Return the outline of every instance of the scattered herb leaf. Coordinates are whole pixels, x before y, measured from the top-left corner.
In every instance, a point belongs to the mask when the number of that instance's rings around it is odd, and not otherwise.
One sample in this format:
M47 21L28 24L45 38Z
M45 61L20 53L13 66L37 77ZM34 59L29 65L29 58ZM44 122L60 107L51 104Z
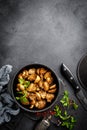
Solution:
M65 93L64 94L61 100L60 99L60 103L61 103L63 108L64 108L63 112L57 104L54 108L55 116L60 118L61 124L59 125L67 127L69 130L72 130L76 122L76 121L75 117L69 114L68 113L67 111L69 108L71 105L73 109L74 107L74 110L77 110L78 109L78 105L76 104L74 100L72 100L69 98L69 94L67 90L63 92ZM66 108L67 110L64 109ZM68 109L67 108L68 106Z
M69 99L69 94L67 90L66 91L65 89L64 94L61 100L60 101L64 107L69 107L70 106Z
M75 102L74 100L73 107L76 111L78 108L78 106Z

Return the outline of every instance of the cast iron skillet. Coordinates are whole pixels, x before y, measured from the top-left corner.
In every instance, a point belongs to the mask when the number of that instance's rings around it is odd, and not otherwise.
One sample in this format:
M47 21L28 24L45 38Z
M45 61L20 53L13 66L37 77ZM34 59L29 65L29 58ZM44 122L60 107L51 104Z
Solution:
M30 64L26 66L25 66L18 71L13 80L12 87L12 95L15 101L21 109L22 109L28 112L33 112L33 113L46 111L47 110L51 108L55 103L57 100L58 95L59 91L59 81L54 71L48 67L42 64ZM52 76L54 80L54 84L55 82L57 86L57 91L56 91L54 100L50 103L47 103L46 107L42 109L39 110L35 108L31 109L30 110L27 106L23 106L19 101L17 101L15 97L16 97L16 87L18 74L22 72L23 70L33 68L41 68L42 67L46 69L51 72Z

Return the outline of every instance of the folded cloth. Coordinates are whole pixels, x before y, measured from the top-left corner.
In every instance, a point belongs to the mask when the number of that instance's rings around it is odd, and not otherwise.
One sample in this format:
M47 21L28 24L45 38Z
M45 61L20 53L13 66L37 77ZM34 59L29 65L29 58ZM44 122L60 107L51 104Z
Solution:
M4 66L0 69L0 125L6 122L9 122L11 120L11 116L14 115L14 116L18 114L20 112L20 108L17 107L16 110L14 107L15 103L13 99L9 93L8 93L7 89L7 85L10 79L9 73L10 74L12 70L12 66L10 65L6 65Z

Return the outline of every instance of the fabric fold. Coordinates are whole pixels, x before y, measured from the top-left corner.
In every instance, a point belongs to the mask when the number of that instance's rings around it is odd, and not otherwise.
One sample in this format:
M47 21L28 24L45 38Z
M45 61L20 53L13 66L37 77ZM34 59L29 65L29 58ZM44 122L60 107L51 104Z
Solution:
M10 76L9 75L12 71L12 66L10 65L4 65L6 66L2 66L2 68L0 70L0 125L6 122L9 122L11 119L12 114L13 116L17 116L15 115L19 114L20 110L20 108L16 107L14 107L14 105L17 106L16 105L13 99L9 93L8 93L7 89L7 85L10 79Z

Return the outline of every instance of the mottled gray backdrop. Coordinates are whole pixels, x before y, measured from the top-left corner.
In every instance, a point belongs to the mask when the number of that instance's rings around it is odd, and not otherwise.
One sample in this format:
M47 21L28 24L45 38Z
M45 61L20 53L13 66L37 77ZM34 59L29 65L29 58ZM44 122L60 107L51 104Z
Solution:
M57 73L60 77L59 69L61 62L63 62L69 66L69 67L76 77L76 69L78 62L82 56L86 53L87 53L87 0L0 0L0 67L3 65L7 64L11 64L13 67L13 76L16 71L16 70L25 65L36 62L41 63L53 68ZM87 115L85 114L81 114L82 118L81 116L80 124L83 119L87 122ZM79 129L80 130L87 130L87 126L86 128L84 121Z

